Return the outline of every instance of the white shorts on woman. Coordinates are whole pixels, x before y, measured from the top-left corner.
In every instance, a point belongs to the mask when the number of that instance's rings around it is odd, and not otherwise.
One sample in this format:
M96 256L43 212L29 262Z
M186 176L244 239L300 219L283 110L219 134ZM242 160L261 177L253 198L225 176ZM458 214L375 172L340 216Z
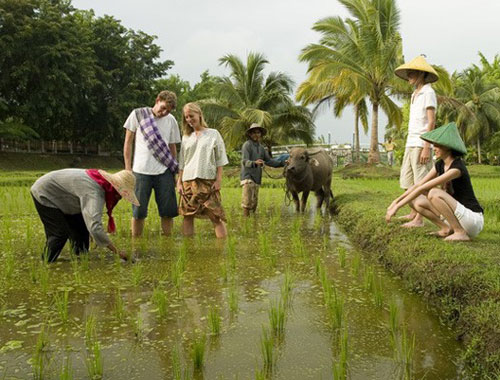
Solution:
M470 238L473 238L479 234L483 228L484 224L484 218L483 213L479 212L475 212L467 208L463 205L457 201L457 205L454 214L457 218L460 224Z

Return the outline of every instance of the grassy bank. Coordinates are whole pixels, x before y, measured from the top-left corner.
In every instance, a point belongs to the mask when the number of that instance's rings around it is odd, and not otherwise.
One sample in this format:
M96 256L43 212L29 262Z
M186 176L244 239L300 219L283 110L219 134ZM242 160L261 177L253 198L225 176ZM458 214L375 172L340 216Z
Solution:
M375 260L381 262L389 269L402 277L410 289L423 295L436 310L440 317L456 331L457 338L464 341L466 348L464 355L471 377L485 379L497 379L500 375L500 257L499 252L500 232L500 168L494 167L471 167L475 193L485 210L485 230L472 242L448 243L425 233L436 229L429 223L424 228L410 231L399 227L399 221L387 225L384 219L386 207L400 192L396 179L373 178L344 179L340 177L350 177L343 170L338 173L334 186L340 211L337 220L354 243Z

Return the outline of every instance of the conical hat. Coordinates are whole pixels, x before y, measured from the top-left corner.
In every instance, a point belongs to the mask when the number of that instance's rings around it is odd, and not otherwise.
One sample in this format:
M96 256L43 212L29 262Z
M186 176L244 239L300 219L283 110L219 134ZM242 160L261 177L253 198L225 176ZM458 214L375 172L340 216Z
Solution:
M264 127L262 127L259 125L255 123L253 123L246 131L246 135L249 136L250 132L256 129L259 129L261 131L261 135L264 136L266 135L267 131Z
M451 149L461 153L466 154L467 150L465 145L458 131L458 129L455 123L453 122L448 124L440 127L431 131L425 133L420 136L420 138L431 143L444 146Z
M418 56L411 61L400 66L395 70L395 74L402 79L408 80L408 70L414 70L426 72L427 74L425 77L425 83L432 83L438 81L438 74L431 65L427 63L427 62L423 56Z
M136 179L132 171L128 170L123 170L114 174L111 174L101 169L97 171L116 189L116 190L122 197L138 207L140 205L138 200L135 194L135 187Z

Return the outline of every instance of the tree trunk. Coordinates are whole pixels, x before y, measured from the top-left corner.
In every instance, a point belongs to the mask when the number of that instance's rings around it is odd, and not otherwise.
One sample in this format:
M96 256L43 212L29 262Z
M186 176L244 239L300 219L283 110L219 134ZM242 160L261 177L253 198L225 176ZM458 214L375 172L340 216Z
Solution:
M482 164L481 153L481 147L479 137L477 140L477 150L478 160L478 164Z
M357 104L355 107L355 124L354 128L355 140L355 163L359 164L360 160L360 151L359 130L359 107Z
M45 153L45 141L43 140L41 140L41 153Z
M379 106L377 102L374 102L372 108L372 126L371 130L370 149L368 160L368 163L371 164L380 163L380 157L378 149L378 108Z

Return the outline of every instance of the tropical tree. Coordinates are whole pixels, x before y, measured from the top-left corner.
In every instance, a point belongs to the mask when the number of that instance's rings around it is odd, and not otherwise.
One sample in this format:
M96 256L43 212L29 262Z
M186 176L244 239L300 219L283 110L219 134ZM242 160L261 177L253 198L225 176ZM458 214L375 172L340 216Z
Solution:
M355 151L355 161L359 163L360 153L359 128L359 122L361 121L365 135L368 130L368 112L365 97L366 91L361 88L355 81L355 79L344 72L337 76L330 76L327 65L321 65L312 69L309 74L309 78L300 85L297 91L296 97L303 105L316 104L312 113L318 112L324 104L333 108L333 112L336 117L340 117L345 109L348 105L353 105L355 117L354 123Z
M476 65L458 74L456 78L456 96L463 102L464 106L460 108L457 123L467 143L475 143L477 148L478 163L481 163L481 142L485 140L496 132L500 130L500 89L497 83L488 80L488 73L480 70Z
M269 62L262 54L252 52L248 54L245 64L237 55L229 54L219 59L220 64L230 68L230 75L216 79L214 86L214 97L200 102L209 124L217 127L223 135L229 149L235 149L243 143L245 138L245 131L252 123L256 123L266 128L268 133L264 141L267 145L283 143L296 139L301 140L308 144L313 142L314 126L311 112L305 107L296 105L292 100L291 95L294 83L288 75L280 72L272 72L266 77L263 72L265 67Z
M303 49L299 60L309 63L309 72L320 66L328 66L327 70L335 77L345 75L349 75L358 86L366 91L364 95L371 101L371 130L369 162L374 163L380 160L378 149L378 113L380 107L386 114L390 124L401 125L401 111L389 96L388 90L390 82L394 77L394 70L402 61L402 51L401 38L398 31L400 19L399 12L395 0L339 0L346 8L352 17L344 20L340 17L329 17L321 20L314 24L313 29L323 34L318 44L312 44Z

